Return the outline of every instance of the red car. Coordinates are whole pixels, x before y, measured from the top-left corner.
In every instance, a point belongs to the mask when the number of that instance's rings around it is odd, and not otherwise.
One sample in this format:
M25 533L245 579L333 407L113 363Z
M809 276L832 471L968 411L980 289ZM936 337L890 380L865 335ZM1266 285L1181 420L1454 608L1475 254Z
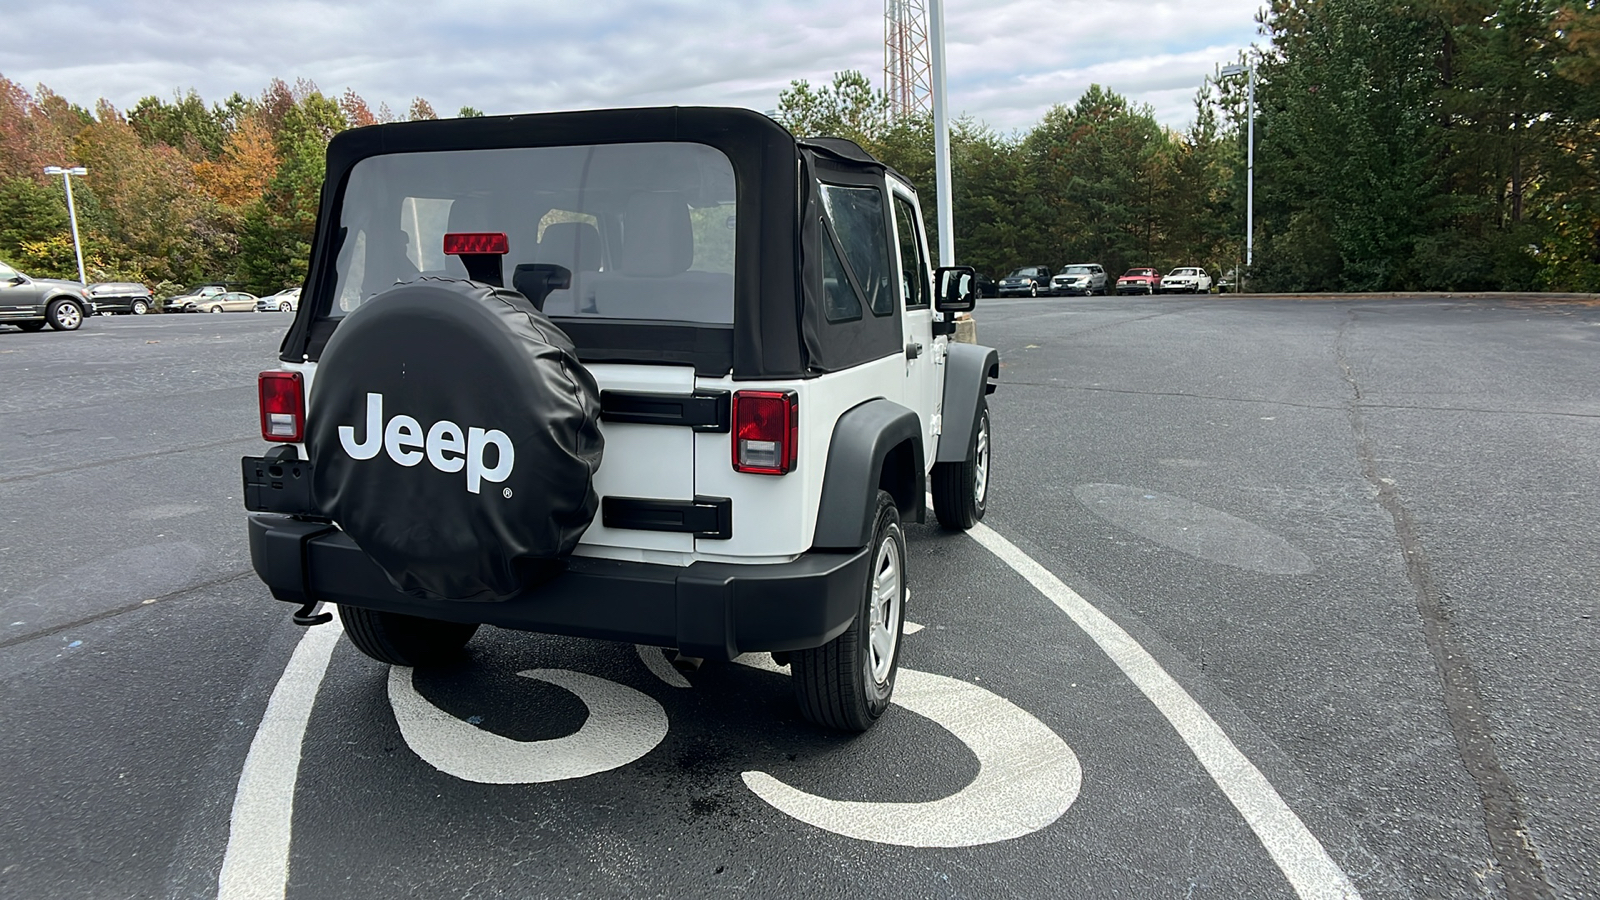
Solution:
M1160 272L1153 268L1131 268L1117 280L1116 287L1117 295L1140 293L1153 295L1158 292L1161 278Z

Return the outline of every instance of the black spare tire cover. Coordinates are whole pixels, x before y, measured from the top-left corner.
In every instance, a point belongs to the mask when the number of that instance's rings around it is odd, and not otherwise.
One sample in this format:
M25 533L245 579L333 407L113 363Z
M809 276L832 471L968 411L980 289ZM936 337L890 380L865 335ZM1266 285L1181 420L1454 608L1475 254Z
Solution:
M426 278L389 289L362 303L340 323L321 355L312 386L306 442L312 464L314 500L406 594L427 600L502 600L516 593L530 576L570 553L592 520L598 503L592 480L602 458L598 391L592 376L580 365L570 338L518 293L464 281Z

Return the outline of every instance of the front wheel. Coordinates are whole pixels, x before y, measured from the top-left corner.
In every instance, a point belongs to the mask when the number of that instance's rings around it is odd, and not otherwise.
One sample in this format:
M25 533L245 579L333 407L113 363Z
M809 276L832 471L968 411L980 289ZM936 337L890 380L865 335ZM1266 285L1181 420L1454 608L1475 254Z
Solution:
M1029 293L1030 297L1036 298L1038 295L1038 289L1037 285L1030 285L1029 289Z
M889 493L879 490L870 554L871 566L862 589L856 616L845 632L821 647L795 651L789 656L794 692L804 716L813 723L846 731L863 732L872 726L889 707L896 675L904 618L906 546L898 511Z
M287 301L283 301L279 303L278 308L280 312L288 312L292 310L291 304Z
M966 459L960 462L936 463L930 475L935 514L941 526L949 531L968 531L982 519L986 510L987 485L990 466L990 420L986 400L980 398L973 434L970 440Z
M338 611L347 636L356 648L372 659L393 665L416 667L447 661L457 655L478 629L479 625L439 621L339 604Z
M65 300L58 300L50 305L47 310L47 322L53 330L68 331L75 330L81 326L83 319L83 312L75 303Z
M209 312L215 314L219 314L223 312L223 308L219 305L215 305L210 308Z

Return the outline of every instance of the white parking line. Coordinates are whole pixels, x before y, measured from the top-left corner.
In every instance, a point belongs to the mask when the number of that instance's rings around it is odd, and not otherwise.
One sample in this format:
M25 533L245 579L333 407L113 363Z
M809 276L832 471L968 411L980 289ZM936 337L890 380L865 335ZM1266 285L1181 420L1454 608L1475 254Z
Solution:
M241 773L232 812L229 839L219 877L218 900L282 900L286 893L294 797L304 737L310 713L332 652L343 629L337 615L330 623L306 629L271 697L251 745Z
M1359 900L1360 896L1350 880L1262 774L1236 746L1210 715L1121 627L1008 540L980 523L967 534L1021 575L1068 615L1145 695L1165 717L1246 821L1302 900ZM218 900L282 900L286 893L294 798L303 741L312 707L342 627L336 617L332 623L306 630L274 690L243 766L232 812L229 839L219 878Z
M1162 713L1249 825L1301 899L1356 900L1360 895L1350 880L1266 778L1235 745L1217 723L1159 663L1156 659L1120 626L1009 541L980 522L967 534L1021 575L1074 621Z

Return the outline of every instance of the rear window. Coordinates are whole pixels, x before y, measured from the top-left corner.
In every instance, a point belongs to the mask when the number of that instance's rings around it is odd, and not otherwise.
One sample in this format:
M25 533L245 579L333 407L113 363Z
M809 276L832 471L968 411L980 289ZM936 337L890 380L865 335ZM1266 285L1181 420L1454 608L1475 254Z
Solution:
M518 265L557 264L572 272L572 287L549 294L544 309L551 316L728 324L733 321L734 246L737 232L735 179L731 163L720 151L702 144L667 142L394 154L363 159L351 170L339 216L340 231L331 317L340 317L392 285L426 276L467 278L461 259L443 254L443 236L449 232L504 232L510 249L501 262L504 284L513 287Z

